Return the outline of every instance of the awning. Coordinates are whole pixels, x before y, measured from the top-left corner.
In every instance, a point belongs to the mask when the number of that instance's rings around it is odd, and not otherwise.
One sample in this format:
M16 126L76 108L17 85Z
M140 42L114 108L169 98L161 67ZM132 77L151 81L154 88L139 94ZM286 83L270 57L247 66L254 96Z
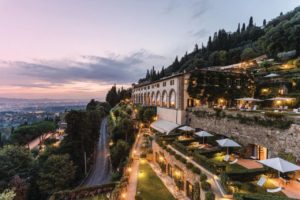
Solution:
M152 123L150 127L160 132L161 133L165 133L167 135L173 130L178 127L180 126L180 125L169 121L160 119L161 120L158 120Z

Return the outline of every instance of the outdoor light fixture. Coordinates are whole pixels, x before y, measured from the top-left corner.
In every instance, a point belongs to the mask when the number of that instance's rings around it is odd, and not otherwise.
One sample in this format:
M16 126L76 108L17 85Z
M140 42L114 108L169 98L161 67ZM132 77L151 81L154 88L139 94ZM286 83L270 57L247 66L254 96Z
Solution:
M163 157L161 155L159 158L159 161L162 161L160 162L164 161Z

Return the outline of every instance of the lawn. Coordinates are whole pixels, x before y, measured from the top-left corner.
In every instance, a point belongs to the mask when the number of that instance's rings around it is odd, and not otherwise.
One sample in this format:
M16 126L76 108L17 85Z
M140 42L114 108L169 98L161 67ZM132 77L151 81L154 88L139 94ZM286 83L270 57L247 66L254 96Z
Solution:
M175 200L175 199L155 173L147 162L141 161L140 164L138 178L137 195L139 198L136 199L147 200Z

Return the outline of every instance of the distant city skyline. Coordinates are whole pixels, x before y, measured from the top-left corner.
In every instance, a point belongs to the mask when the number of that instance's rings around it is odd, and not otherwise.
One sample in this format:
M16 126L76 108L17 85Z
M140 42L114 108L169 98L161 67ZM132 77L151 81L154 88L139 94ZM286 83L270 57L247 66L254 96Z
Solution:
M146 70L154 65L158 70L163 66L169 66L177 54L180 58L187 51L192 51L196 43L205 45L209 36L219 29L223 28L227 31L235 31L239 22L248 24L249 17L253 16L255 24L261 25L264 19L268 21L282 13L290 11L300 4L300 0L254 0L250 1L230 0L225 1L209 0L164 0L142 1L138 0L120 1L114 1L94 0L90 1L78 0L20 0L0 0L0 97L17 98L84 99L96 98L104 100L107 90L115 83L119 86L128 87L139 78L145 75Z

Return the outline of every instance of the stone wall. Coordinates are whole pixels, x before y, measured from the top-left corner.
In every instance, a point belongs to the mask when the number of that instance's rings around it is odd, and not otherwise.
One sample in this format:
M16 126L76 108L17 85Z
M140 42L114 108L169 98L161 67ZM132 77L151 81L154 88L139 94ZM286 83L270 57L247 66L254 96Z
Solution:
M275 157L280 151L284 151L288 153L292 153L300 161L300 125L292 124L290 128L285 130L271 128L267 128L262 126L256 125L251 125L240 124L237 120L225 118L221 118L217 119L214 117L199 117L195 116L192 112L188 112L186 117L190 120L190 125L195 128L200 128L209 132L212 132L224 135L228 137L233 137L240 143L244 145L255 144L263 146L269 149L269 156Z
M155 158L155 153L162 153L168 164L172 165L173 167L176 166L180 168L183 172L184 174L183 176L185 181L184 182L188 181L193 184L200 181L200 177L187 168L185 164L175 158L175 156L170 154L165 150L160 147L156 142L153 142L152 145L153 155ZM185 186L184 184L184 189L186 189L186 185Z

